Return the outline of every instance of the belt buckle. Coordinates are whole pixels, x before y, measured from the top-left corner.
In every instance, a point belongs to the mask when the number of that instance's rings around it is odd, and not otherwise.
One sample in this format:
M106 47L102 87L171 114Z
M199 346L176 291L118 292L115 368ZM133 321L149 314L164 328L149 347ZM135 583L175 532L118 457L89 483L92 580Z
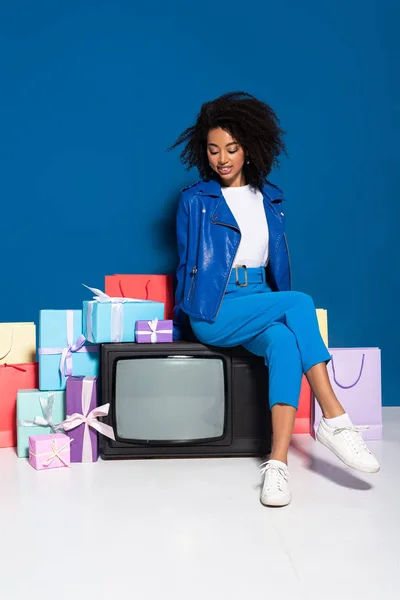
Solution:
M248 280L247 269L246 265L237 265L235 266L236 276L236 285L240 287L246 287L248 284ZM244 272L244 283L240 283L239 280L238 268L243 268Z

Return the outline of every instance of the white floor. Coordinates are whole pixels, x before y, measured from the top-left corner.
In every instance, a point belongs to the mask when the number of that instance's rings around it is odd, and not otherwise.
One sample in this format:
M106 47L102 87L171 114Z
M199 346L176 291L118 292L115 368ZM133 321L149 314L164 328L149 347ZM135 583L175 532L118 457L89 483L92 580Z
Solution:
M369 444L383 464L379 475L366 475L349 470L324 448L307 436L296 436L292 446L290 466L294 499L291 506L281 509L265 509L259 502L258 460L250 459L166 460L107 462L37 473L24 459L18 459L12 449L0 450L0 599L5 600L28 598L32 600L128 599L161 600L242 600L251 597L276 599L397 600L400 596L400 408L385 408L384 413L384 441Z

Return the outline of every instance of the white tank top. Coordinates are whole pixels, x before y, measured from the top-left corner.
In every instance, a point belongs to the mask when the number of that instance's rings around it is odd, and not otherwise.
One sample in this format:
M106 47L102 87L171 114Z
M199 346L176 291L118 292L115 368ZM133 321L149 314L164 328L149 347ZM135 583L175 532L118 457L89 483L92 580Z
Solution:
M241 232L241 239L233 265L245 265L250 268L264 266L267 264L269 251L269 233L267 220L263 204L263 197L261 191L248 185L239 187L222 187L222 193L229 207L235 218Z

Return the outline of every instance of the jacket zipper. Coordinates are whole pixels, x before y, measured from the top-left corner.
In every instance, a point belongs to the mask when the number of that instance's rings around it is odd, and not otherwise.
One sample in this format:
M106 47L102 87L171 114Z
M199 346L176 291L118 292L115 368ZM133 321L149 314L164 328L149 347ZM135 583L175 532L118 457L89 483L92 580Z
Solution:
M288 257L289 269L289 274L290 290L292 290L292 283L291 264L290 255L286 234L285 232L283 235L286 247Z
M226 282L218 307L215 317L215 319L216 319L220 311L220 310L223 300L231 274L233 266L233 264L237 251L240 241L239 239L239 243L236 246L232 261L230 267L229 273ZM236 232L237 230L240 235L241 233L239 229L235 227L233 227L224 223L214 223L216 224L220 224L228 227L235 230Z
M195 265L192 270L191 273L192 278L187 297L188 302L189 301L194 293L196 284L196 279L198 270L196 265Z
M187 297L188 302L191 298L193 303L195 289L196 285L198 269L197 264L193 266L191 273L192 278ZM196 261L198 262L199 255L200 243L201 232L203 231L204 221L206 211L203 207L202 211L200 228L199 229L199 233L196 254Z

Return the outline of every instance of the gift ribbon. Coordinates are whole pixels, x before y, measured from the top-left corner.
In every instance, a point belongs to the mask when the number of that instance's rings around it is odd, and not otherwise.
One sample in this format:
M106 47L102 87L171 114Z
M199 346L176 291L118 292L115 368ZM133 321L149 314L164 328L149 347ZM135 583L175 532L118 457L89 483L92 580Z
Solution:
M0 356L0 360L2 360L7 357L10 353L12 349L14 338L14 328L12 328L11 339L9 348L6 353L2 356Z
M74 413L66 418L61 424L65 431L71 430L83 424L85 425L83 440L82 462L92 462L92 447L89 428L93 428L103 435L115 441L114 431L112 427L97 420L100 417L107 416L109 412L110 404L108 403L95 408L89 413L90 405L96 378L92 377L85 377L82 381L82 413Z
M47 398L39 396L39 400L42 410L43 416L35 416L32 421L24 420L19 420L19 426L24 427L40 426L45 427L49 427L53 434L63 430L61 424L54 425L53 420L53 414L55 395L54 393L50 393Z
M69 438L61 448L57 448L57 440L51 439L51 452L37 453L37 454L30 451L30 455L34 457L49 456L48 460L43 463L43 467L48 467L57 457L64 466L68 467L70 466L65 459L61 455L62 452L66 452L69 445L73 440Z
M75 343L73 343L74 321L74 314L72 310L67 310L66 313L67 337L67 346L63 348L39 348L38 353L41 355L48 355L61 354L59 369L61 375L61 379L72 375L73 371L72 354L78 352L98 353L99 349L98 346L85 346L86 339L82 334L78 337Z
M147 322L148 325L150 329L150 331L146 331L136 330L136 334L140 336L141 335L150 335L150 342L152 343L156 343L157 341L157 334L171 334L173 333L172 329L166 330L159 330L157 331L158 322L159 322L158 318L155 319Z
M95 294L94 299L88 303L86 327L87 329L87 337L89 341L93 341L93 308L96 303L111 303L111 342L121 342L123 336L124 320L123 303L140 302L147 302L144 300L135 298L117 297L111 297L100 289L92 288L84 284L84 286Z

